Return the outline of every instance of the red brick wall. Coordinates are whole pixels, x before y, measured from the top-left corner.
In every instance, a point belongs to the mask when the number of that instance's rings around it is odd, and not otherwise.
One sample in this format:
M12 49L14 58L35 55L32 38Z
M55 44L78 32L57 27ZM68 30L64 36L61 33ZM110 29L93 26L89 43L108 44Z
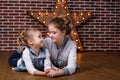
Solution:
M120 9L120 1L118 0L67 0L67 1L69 8L70 11L90 11L94 13L90 19L83 23L79 26L77 26L77 30L79 34L80 39L82 43L84 51L120 51ZM47 11L45 10L51 11L53 10L55 3L57 0L15 0L0 0L0 51L10 51L15 49L17 45L16 42L16 38L19 32L26 29L31 28L33 28L40 29L43 33L44 36L47 28L27 14L27 11L32 10L36 10Z

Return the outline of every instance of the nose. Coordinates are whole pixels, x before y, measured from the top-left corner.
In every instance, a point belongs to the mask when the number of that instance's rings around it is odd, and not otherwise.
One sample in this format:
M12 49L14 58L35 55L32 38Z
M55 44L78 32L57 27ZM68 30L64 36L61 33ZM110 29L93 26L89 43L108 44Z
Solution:
M50 35L48 36L53 37L53 34L51 33L48 34Z
M42 42L44 40L42 36L41 39Z

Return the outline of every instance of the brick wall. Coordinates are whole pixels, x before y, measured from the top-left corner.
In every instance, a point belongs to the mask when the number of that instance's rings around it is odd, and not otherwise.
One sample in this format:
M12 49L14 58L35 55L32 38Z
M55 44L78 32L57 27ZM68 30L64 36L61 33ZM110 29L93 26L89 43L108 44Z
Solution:
M94 13L90 19L83 23L79 26L77 26L77 30L79 34L80 39L82 43L84 51L120 51L120 9L120 1L118 0L67 0L67 1L69 8L70 11L90 11ZM58 0L0 0L0 51L10 51L15 49L17 45L16 42L16 38L19 32L26 29L30 28L34 28L38 29L42 31L44 36L47 29L47 28L27 14L27 11L32 10L36 10L47 11L45 10L51 11L53 10L55 3Z

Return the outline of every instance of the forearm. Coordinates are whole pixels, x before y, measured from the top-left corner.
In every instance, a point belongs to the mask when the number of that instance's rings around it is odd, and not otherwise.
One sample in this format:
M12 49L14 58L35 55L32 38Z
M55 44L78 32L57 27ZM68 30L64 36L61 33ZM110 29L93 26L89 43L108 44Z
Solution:
M60 77L61 76L66 74L65 73L64 69L60 69L59 72Z
M36 75L41 75L41 76L45 75L45 72L37 70L35 70L33 75L38 76Z

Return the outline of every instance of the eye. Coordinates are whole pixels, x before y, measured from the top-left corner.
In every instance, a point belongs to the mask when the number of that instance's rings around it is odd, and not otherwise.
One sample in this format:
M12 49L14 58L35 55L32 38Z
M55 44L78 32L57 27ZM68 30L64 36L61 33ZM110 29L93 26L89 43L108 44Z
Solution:
M51 31L51 32L48 33L50 34L56 34L56 32L55 31Z
M38 37L41 38L43 37L39 35Z

